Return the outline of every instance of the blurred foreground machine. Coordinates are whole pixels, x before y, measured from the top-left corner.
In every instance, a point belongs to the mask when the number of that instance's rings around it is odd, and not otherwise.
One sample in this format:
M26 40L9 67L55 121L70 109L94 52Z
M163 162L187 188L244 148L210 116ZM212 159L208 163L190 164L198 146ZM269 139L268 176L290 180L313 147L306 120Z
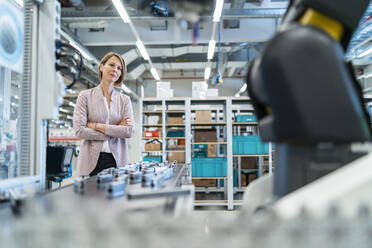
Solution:
M370 121L367 113L363 105L363 98L361 89L355 78L351 64L344 62L344 54L350 41L351 37L370 1L366 0L351 1L347 0L334 0L330 1L316 0L295 0L290 2L289 7L277 34L268 43L261 56L257 57L250 67L247 78L247 88L259 120L260 135L263 141L271 141L276 143L275 166L273 189L274 197L280 198L317 179L365 155L365 153L352 151L351 146L352 142L365 142L371 140Z

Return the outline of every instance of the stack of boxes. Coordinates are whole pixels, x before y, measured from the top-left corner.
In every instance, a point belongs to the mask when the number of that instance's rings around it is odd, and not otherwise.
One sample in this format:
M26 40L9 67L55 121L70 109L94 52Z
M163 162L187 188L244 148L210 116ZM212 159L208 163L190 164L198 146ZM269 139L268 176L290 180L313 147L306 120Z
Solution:
M194 150L196 147L200 151L195 152L195 156L192 160L192 177L225 177L227 173L227 162L226 158L217 157L217 144L199 144L194 146ZM212 126L196 126L194 133L194 143L217 142L216 129L213 129ZM197 110L195 113L195 123L211 123L211 110ZM194 179L193 182L195 186L200 187L216 187L218 181L214 179Z
M168 114L168 120L167 124L170 125L180 125L184 124L184 120L183 119L182 114ZM185 163L185 152L169 152L168 155L168 161L172 162L176 160L179 163ZM174 139L176 140L171 140L168 142L174 142L173 144L169 144L168 146L168 150L185 150L185 140L183 139ZM184 132L183 130L175 129L173 130L169 130L167 134L167 137L185 137Z

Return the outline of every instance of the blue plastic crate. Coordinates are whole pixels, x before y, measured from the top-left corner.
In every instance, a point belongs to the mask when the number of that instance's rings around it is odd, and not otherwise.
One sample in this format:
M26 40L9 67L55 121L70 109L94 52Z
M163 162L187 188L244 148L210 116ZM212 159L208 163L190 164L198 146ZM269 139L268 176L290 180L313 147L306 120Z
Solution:
M250 155L260 154L261 149L256 145L259 141L259 136L255 136L251 135L253 136L233 136L233 154L240 155Z
M192 176L195 177L225 177L227 174L227 159L225 158L192 158Z
M236 122L257 122L257 119L255 115L237 115L235 119Z
M169 130L167 134L167 137L185 137L184 130Z
M143 158L143 161L153 162L157 162L161 163L162 161L162 156L147 156Z

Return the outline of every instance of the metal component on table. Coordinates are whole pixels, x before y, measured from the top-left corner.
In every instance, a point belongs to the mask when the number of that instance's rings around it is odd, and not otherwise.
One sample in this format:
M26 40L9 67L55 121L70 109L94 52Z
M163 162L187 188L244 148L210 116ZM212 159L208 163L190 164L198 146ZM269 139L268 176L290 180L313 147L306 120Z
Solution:
M151 188L158 188L164 185L165 179L163 174L158 175L154 176L151 180Z
M112 167L110 168L105 169L99 173L100 175L100 173L107 174L114 174L114 173L116 169Z
M129 176L127 175L122 175L120 176L115 178L114 181L124 181L127 185L129 181Z
M115 181L108 183L106 190L106 196L109 198L114 198L119 197L124 195L125 193L126 186L127 184L125 180L120 180L116 181L115 179Z
M151 182L152 178L156 175L153 173L151 174L144 174L142 177L142 187L151 187Z
M188 189L180 189L176 188L178 189L165 189L157 191L153 191L145 190L146 189L133 191L127 193L128 200L147 199L153 198L168 197L176 197L190 195L192 190Z
M111 182L113 179L113 175L111 174L102 174L104 175L100 174L102 175L97 175L96 182L98 186L99 186L106 183Z
M21 214L22 210L24 207L26 196L25 192L24 192L19 189L10 189L9 191L9 195L11 206L12 212L16 215L17 215Z
M134 184L141 183L142 177L142 173L140 172L130 172L129 175L129 180L130 184Z
M85 191L85 179L81 177L79 177L74 180L74 192L79 193L84 193Z

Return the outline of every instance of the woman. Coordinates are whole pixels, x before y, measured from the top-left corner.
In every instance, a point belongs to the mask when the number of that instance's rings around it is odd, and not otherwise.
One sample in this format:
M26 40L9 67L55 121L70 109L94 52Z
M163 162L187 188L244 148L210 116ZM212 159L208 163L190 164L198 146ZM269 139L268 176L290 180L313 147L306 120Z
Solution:
M97 87L80 92L78 96L74 113L73 122L74 130L77 137L81 139L80 152L78 159L78 176L95 175L106 168L122 166L128 163L128 149L126 139L132 137L134 133L133 111L131 102L129 97L115 90L114 87L120 87L126 75L126 67L125 63L120 55L112 52L110 52L103 57L99 66L99 77L100 83Z

